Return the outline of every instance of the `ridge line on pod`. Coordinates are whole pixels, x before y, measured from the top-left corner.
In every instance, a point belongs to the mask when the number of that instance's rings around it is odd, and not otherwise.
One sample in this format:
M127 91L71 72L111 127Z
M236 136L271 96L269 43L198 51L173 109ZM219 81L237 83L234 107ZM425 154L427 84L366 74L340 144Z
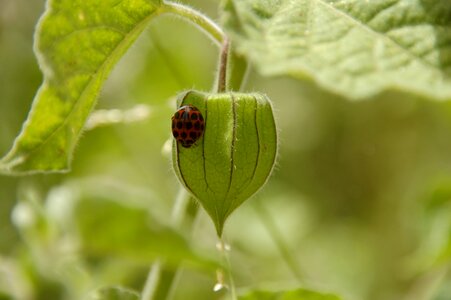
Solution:
M236 138L237 122L236 101L234 93L230 92L228 93L232 101L233 126L232 127L232 137L231 150L230 148L231 154L230 158L231 162L231 166L229 178L229 185L225 196L222 205L224 209L224 206L225 202L228 198L232 184L232 181L234 173L234 158L235 148ZM230 205L226 210L223 216L224 217L226 217L230 209Z
M260 143L261 143L260 138L257 122L257 115L258 111L259 101L256 97L256 95L251 95L254 100L254 126L257 138L257 153L255 164L253 170L252 175L246 186L242 187L236 194L238 196L231 200L231 204L225 215L227 216L231 214L231 210L235 205L235 201L238 197L248 186L252 184L255 178L256 172L258 168L260 155L261 146Z
M206 166L205 145L205 141L207 136L206 134L208 131L208 124L207 120L208 116L208 103L210 99L210 94L207 94L205 100L205 114L204 118L205 122L205 131L203 136L202 145L202 152L203 164L204 180L206 184L207 194L209 190L214 194L214 192L209 186L207 178ZM219 212L218 207L215 202L214 209L214 211L216 216L216 220L219 220ZM214 226L217 227L217 225L215 221L212 222L216 225Z
M257 98L255 94L251 97L253 97L255 101L255 105L254 124L255 128L257 137L257 144L258 148L256 161L251 179L249 183L250 184L254 181L255 175L258 167L260 155L260 150L261 146L260 143L260 138L259 131L257 123L257 113L258 111L259 101Z
M205 130L202 139L202 156L204 179L206 186L206 191L210 190L207 178L206 167L205 147L205 143L207 130L206 129L208 125L207 123L208 113L208 95L207 98L205 101L205 107L204 111L205 111L204 119L205 125Z

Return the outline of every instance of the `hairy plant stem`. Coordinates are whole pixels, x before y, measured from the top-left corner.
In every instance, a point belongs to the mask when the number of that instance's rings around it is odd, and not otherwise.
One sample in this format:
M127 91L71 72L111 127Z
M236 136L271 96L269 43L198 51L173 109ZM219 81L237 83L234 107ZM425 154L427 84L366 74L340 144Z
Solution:
M215 90L220 93L227 91L229 87L228 82L229 76L227 71L229 67L230 47L229 48L230 43L228 38L219 25L203 14L193 8L177 3L165 1L160 9L162 13L170 13L182 18L194 24L210 37L221 49L216 81L216 85Z
M223 41L220 54L219 65L217 79L217 88L216 88L218 93L222 93L227 91L229 87L227 81L228 77L227 70L229 65L228 61L229 57L229 48L230 50L229 43L230 45L229 40L226 36Z
M170 13L189 21L197 26L204 32L216 43L221 46L226 38L225 34L221 27L205 15L198 11L188 6L168 1L165 1L161 7L160 6L161 13Z

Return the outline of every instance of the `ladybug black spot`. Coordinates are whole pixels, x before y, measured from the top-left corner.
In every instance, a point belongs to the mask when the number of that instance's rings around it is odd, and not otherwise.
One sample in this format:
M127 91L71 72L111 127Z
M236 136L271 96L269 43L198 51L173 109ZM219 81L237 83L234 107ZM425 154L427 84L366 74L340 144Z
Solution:
M191 120L197 120L198 118L198 114L197 113L193 113L191 116Z
M189 135L193 140L197 139L198 136L197 136L196 132L192 131L191 131Z
M178 110L174 115L174 118L177 119L180 117Z
M192 122L186 122L185 125L187 130L190 130L191 129L193 125Z
M194 127L197 131L198 130L202 127L199 125L201 125L199 121L198 121L194 123Z
M187 133L183 131L181 134L182 139L186 139L187 137Z
M182 121L178 121L177 123L177 127L178 129L182 129L183 125Z
M172 132L174 137L177 138L179 135L178 131L175 130Z

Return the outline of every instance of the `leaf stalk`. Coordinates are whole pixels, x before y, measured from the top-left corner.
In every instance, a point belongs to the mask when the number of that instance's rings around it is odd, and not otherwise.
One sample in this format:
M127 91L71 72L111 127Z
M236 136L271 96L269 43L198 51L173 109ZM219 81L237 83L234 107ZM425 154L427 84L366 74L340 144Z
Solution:
M169 1L165 1L160 8L161 13L170 13L188 20L194 24L210 37L218 46L222 45L226 39L226 36L224 32L221 27L208 17L202 13L188 6L173 2Z

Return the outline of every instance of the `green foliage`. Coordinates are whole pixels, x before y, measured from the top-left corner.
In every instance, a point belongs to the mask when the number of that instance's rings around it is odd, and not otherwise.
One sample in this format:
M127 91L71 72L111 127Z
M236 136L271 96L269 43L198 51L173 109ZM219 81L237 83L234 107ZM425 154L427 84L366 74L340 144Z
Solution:
M186 187L200 202L214 222L218 235L222 235L224 223L231 213L240 205L262 187L269 177L275 162L277 151L277 132L271 105L267 97L258 93L243 94L239 93L207 94L194 91L189 91L180 95L179 106L191 104L197 107L205 118L205 131L202 138L192 148L185 148L173 141L173 164L179 178Z
M12 149L1 161L0 170L15 173L27 173L39 171L69 171L73 151L86 120L96 101L103 83L114 66L156 14L159 1L136 0L84 1L56 0L50 2L38 25L35 36L35 49L44 77L44 81L36 95L31 111L21 133L17 138Z
M297 290L273 292L269 291L258 291L260 290L248 292L245 296L242 296L238 299L243 300L340 300L341 298L337 296L331 294L327 294L321 293L315 291L304 289L297 289Z
M154 215L159 208L150 205L154 200L147 196L133 196L129 189L125 192L119 188L98 180L87 181L69 181L51 190L44 205L34 189L28 187L13 211L13 221L31 254L30 263L25 264L19 260L15 263L0 260L0 264L5 272L0 272L0 283L5 280L12 281L16 284L4 287L0 284L0 290L5 290L20 298L30 292L23 290L27 285L27 278L22 278L25 266L36 278L36 284L44 295L62 294L61 290L66 288L71 298L80 299L88 294L94 299L125 299L137 293L121 288L104 288L91 292L93 286L102 286L114 283L126 283L142 270L147 271L148 265L156 260L164 260L169 271L174 269L183 262L186 267L209 272L218 267L218 263L206 253L195 251L180 232L167 225L165 221Z
M84 253L100 258L106 255L122 259L146 263L161 257L162 252L167 254L164 258L173 263L180 263L182 259L195 261L196 255L192 253L186 240L177 232L157 221L152 219L145 207L138 207L128 206L124 203L93 198L86 198L76 204L73 218L76 223L76 227L80 237L81 246ZM91 212L99 212L94 214Z
M93 292L87 297L86 296L86 300L140 300L139 293L122 287L105 287L97 290Z
M214 19L222 17L232 40L228 72L230 90L241 90L248 60L266 75L291 75L295 78L264 78L252 71L245 89L267 93L274 103L280 141L279 169L254 201L245 202L229 219L225 232L230 244L231 275L242 299L341 299L328 291L354 299L389 300L448 300L450 296L451 164L451 104L432 100L450 99L450 7L447 0L351 1L226 0L218 17L216 1L186 0ZM0 3L0 149L6 153L28 111L29 117L11 152L0 162L2 174L14 174L73 170L69 173L0 178L0 299L36 300L135 299L145 296L147 279L156 284L153 297L180 300L226 298L227 288L218 293L212 289L224 276L216 275L215 231L206 213L197 213L196 202L177 204L186 194L176 192L180 188L170 166L170 118L174 111L174 94L186 89L207 90L213 85L217 51L197 28L164 14L178 10L168 2L147 0L83 1L49 0L36 32L35 49L45 78L30 111L30 101L41 79L32 52L33 31L44 1L14 0ZM236 145L255 150L255 136L244 130ZM85 122L99 96L99 111L78 143ZM240 172L249 172L246 164L256 156L240 154ZM149 266L158 257L159 276L149 277ZM209 167L215 179L228 182L222 173ZM222 154L224 150L210 142L212 152ZM230 173L224 161L216 165ZM230 104L222 105L229 119ZM205 19L190 20L203 27ZM215 113L220 124L225 112ZM78 149L71 165L71 157L76 143ZM370 97L373 101L345 101ZM238 186L246 175L235 177ZM287 285L306 288L285 290ZM239 204L237 200L229 208L229 213ZM225 188L214 183L220 193ZM188 211L186 218L176 217Z
M366 98L387 89L395 89L421 94L434 99L443 100L451 98L451 15L451 7L448 0L395 0L373 1L348 0L344 1L324 0L282 1L250 0L226 0L224 5L226 12L223 21L237 44L238 50L246 55L264 75L291 75L297 78L311 77L324 88L350 98Z

